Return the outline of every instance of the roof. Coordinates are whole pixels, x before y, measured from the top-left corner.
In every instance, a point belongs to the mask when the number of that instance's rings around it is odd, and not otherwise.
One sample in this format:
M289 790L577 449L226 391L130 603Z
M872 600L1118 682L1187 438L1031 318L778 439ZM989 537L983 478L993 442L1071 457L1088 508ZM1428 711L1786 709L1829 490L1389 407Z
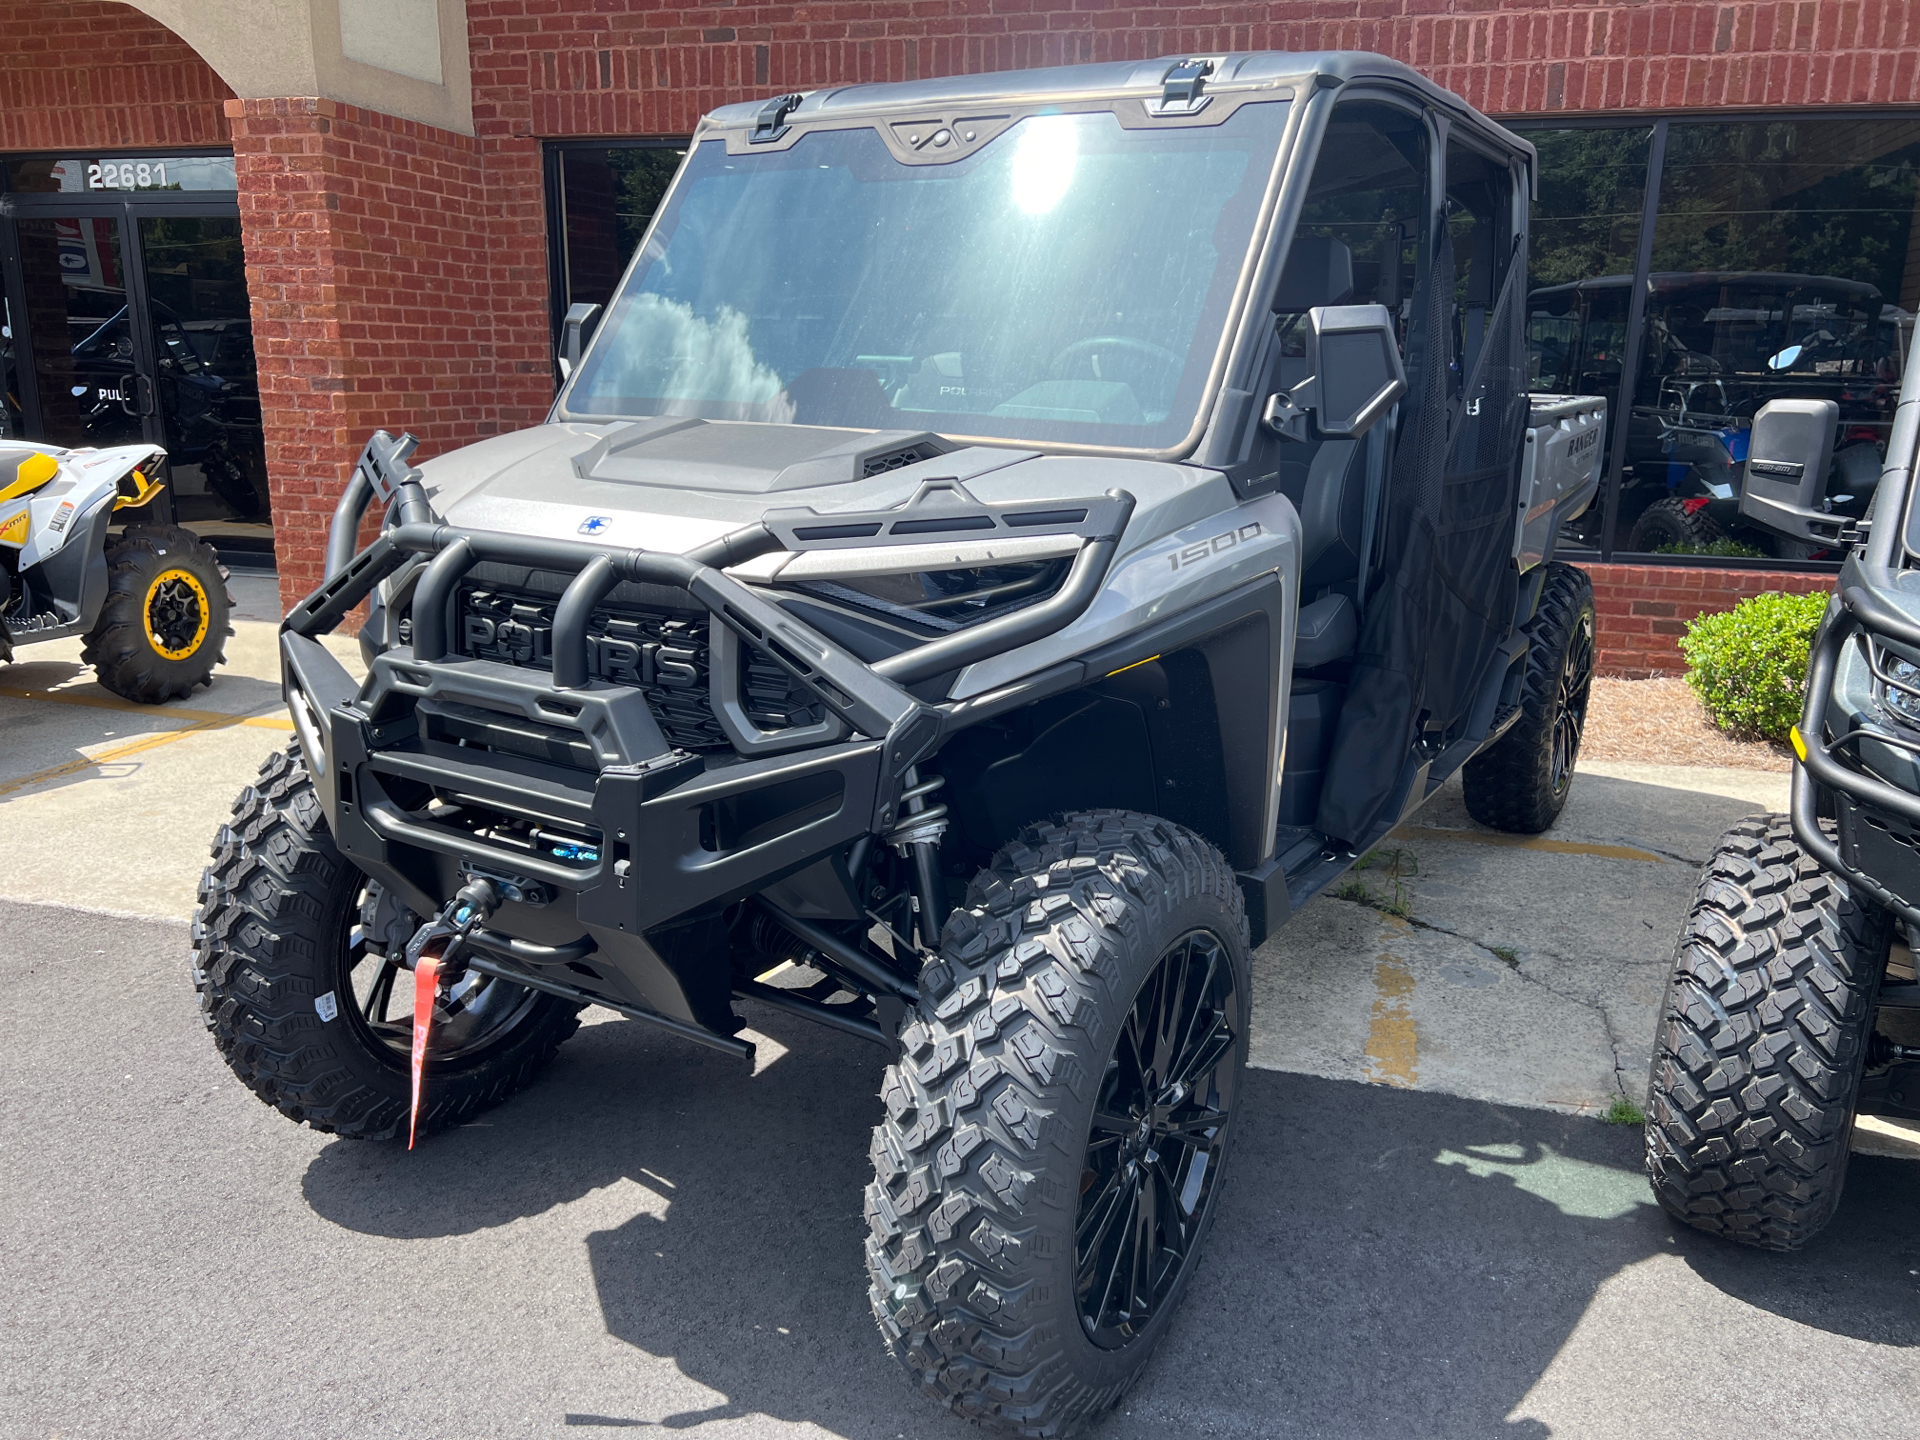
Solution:
M1065 101L1072 100L1160 96L1168 70L1193 58L1213 63L1204 83L1207 92L1286 88L1302 96L1318 85L1370 80L1390 81L1418 92L1428 103L1474 123L1518 151L1531 155L1533 147L1408 66L1389 57L1363 51L1293 52L1267 51L1205 56L1178 54L1144 61L1112 62L962 75L903 82L855 84L810 92L786 116L789 124L956 104ZM758 100L717 108L707 119L725 127L750 126L766 101Z

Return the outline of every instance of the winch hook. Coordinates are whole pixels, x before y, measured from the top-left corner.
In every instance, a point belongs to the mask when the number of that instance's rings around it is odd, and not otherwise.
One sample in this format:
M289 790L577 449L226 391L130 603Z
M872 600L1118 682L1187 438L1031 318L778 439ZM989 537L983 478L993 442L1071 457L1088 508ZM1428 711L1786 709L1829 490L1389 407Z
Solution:
M476 876L458 890L436 918L422 924L406 946L404 963L414 972L414 1008L411 1053L411 1096L408 1149L414 1148L422 1092L423 1070L434 1016L442 988L452 982L464 968L463 954L469 932L497 910L505 898L493 880Z

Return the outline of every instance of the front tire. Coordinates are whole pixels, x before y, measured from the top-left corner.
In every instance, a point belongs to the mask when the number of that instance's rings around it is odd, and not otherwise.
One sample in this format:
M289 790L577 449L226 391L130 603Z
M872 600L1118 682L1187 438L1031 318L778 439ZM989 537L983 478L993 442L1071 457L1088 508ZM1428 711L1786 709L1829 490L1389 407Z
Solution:
M1725 834L1707 864L1679 941L1654 1048L1646 1129L1646 1166L1656 1197L1674 1219L1751 1246L1785 1251L1801 1247L1827 1224L1837 1207L1847 1168L1858 1088L1870 1041L1877 993L1891 941L1887 912L1852 896L1844 880L1821 869L1795 842L1788 815L1751 817Z
M1467 812L1478 822L1511 833L1539 833L1551 827L1563 809L1569 796L1590 697L1596 654L1596 609L1591 581L1584 571L1562 562L1550 562L1539 605L1532 622L1520 717L1499 741L1466 764L1462 777Z
M1075 813L1025 831L977 877L944 931L941 963L930 968L881 1091L887 1114L873 1135L876 1180L867 1193L869 1295L884 1339L925 1391L960 1415L1020 1436L1062 1436L1113 1405L1139 1373L1170 1323L1214 1216L1248 1044L1250 973L1243 901L1232 870L1220 853L1186 829L1152 817L1112 810Z
M197 686L211 684L212 671L223 661L233 599L226 588L227 573L213 549L188 530L172 526L129 526L107 554L109 593L83 646L82 661L93 666L103 688L135 703L157 704L171 698L186 699Z
M194 982L205 1022L229 1067L261 1099L294 1121L353 1138L389 1138L402 1130L411 1104L410 1046L411 976L392 959L419 920L387 899L335 848L317 795L296 747L266 760L257 783L240 792L231 825L221 827L201 883L194 926ZM577 1027L578 1005L469 971L465 991L456 986L439 1018L425 1070L421 1133L448 1128L501 1101L533 1080Z

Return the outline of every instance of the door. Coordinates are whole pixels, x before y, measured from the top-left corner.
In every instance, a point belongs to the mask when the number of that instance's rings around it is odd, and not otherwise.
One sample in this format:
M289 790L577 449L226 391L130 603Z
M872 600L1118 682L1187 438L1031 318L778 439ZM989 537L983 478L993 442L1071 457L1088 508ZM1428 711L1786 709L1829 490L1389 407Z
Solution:
M137 215L135 225L145 283L152 387L148 401L157 441L167 447L176 521L203 532L235 538L238 527L263 527L270 522L259 395L238 218Z
M27 437L66 447L122 445L147 438L135 327L129 299L121 217L109 214L53 213L21 217L15 225L22 283L22 328L40 412Z
M231 557L271 555L271 526L259 397L239 221L232 199L191 192L233 190L233 161L227 157L175 157L151 161L9 160L0 165L0 270L4 270L5 330L0 335L0 377L6 388L0 433L72 447L152 442L166 447L165 491L146 511L119 513L120 522L157 521L185 525Z

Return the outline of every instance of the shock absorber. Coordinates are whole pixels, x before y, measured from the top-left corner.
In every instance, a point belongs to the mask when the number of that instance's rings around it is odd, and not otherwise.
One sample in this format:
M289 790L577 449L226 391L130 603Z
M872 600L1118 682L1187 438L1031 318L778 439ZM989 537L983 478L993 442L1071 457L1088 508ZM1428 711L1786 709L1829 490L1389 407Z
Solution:
M921 946L930 951L937 949L946 914L939 862L940 843L948 826L948 807L939 803L929 804L926 798L945 784L943 776L920 777L917 767L909 767L904 776L905 784L898 822L882 839L904 857L910 853L915 872L913 897Z

